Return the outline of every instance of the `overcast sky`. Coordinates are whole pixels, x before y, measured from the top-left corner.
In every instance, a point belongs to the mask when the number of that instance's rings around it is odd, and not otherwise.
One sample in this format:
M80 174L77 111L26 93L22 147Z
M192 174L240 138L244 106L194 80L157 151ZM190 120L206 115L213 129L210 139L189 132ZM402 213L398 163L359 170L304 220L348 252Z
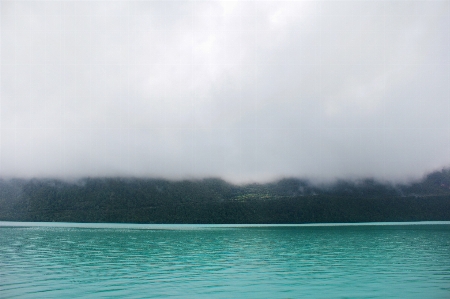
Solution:
M450 165L450 1L319 1L303 2L259 1L232 2L228 1L105 1L1 1L1 26L0 177L39 177L124 176L182 178L222 177L233 182L264 181L286 176L321 179L373 177L382 180L403 181Z

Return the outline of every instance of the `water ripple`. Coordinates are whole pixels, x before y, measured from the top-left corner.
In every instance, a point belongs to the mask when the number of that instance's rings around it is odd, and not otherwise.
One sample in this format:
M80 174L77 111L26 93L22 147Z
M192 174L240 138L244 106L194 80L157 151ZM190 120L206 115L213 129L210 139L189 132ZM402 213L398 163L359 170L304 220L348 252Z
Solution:
M0 232L0 298L84 298L97 297L120 298L164 298L168 297L191 298L354 298L450 298L450 225L409 226L291 227L228 228L222 227L203 229L138 230L121 228L103 229L68 227L1 227Z

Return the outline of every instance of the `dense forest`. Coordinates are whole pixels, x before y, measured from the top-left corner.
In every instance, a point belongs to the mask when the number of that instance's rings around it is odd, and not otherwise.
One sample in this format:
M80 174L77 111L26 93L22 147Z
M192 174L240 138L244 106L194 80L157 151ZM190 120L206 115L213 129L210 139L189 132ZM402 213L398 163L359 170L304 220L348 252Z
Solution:
M160 223L313 223L393 221L425 221L450 220L450 168L428 174L420 181L408 184L395 184L381 183L371 179L352 181L343 180L323 185L313 184L306 180L291 178L264 184L233 185L220 179L213 178L198 180L173 181L160 179L118 178L86 178L71 182L54 179L0 179L0 221L48 221L71 222Z

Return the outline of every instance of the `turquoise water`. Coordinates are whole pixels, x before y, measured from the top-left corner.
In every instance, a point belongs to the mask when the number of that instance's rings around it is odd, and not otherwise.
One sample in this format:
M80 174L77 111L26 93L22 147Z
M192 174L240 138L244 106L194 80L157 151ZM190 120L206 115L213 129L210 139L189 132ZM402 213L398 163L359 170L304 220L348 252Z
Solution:
M148 225L42 223L22 223L0 222L0 298L165 298L169 297L190 298L450 298L450 223L371 224L302 226Z

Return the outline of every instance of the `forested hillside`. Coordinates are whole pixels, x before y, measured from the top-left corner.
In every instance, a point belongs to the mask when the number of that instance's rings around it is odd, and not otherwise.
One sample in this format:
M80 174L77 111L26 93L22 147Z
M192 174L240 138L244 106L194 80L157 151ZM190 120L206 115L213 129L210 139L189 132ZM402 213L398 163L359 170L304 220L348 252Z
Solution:
M0 180L0 220L17 221L111 222L146 223L296 223L341 222L403 221L450 220L450 169L445 169L428 175L421 181L406 185L393 185L378 182L372 179L353 181L340 181L326 185L316 185L304 180L292 178L265 184L252 184L241 186L230 184L220 179L213 179L174 181L159 179L117 178L84 178L72 183L55 179L9 180Z

